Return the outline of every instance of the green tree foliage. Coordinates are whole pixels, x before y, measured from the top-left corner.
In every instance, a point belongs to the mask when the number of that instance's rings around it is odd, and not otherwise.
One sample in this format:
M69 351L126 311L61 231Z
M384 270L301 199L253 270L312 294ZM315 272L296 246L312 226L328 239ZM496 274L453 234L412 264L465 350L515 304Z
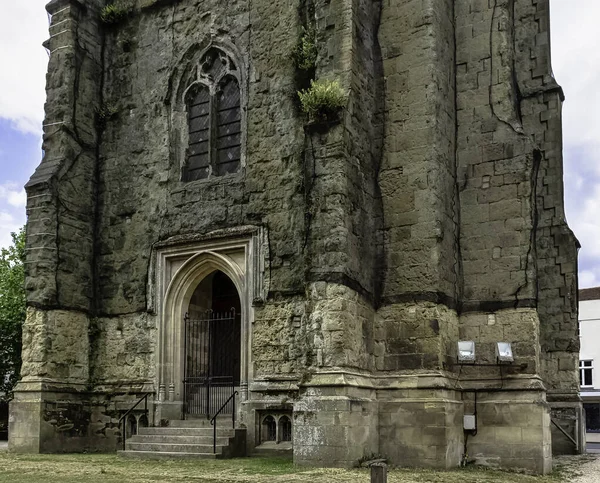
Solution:
M11 234L14 243L8 248L1 248L0 253L0 400L8 398L12 395L12 389L18 378L21 365L21 355L22 325L25 320L26 308L24 281L25 233L24 227L19 232Z

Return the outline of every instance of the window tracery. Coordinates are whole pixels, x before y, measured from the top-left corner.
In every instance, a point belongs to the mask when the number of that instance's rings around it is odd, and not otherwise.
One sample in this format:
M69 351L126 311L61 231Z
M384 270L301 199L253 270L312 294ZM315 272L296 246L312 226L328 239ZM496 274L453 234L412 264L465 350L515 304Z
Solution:
M213 48L204 54L198 65L197 80L188 89L185 96L188 120L188 145L183 173L183 181L191 181L234 173L240 169L241 161L242 127L241 98L239 76L237 69L231 58L221 50Z

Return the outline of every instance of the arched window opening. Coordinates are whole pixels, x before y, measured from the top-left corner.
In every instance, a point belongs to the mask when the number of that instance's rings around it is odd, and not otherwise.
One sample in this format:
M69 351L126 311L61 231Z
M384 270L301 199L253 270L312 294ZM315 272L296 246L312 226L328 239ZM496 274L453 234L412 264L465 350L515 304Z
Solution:
M197 81L188 89L185 100L188 117L188 145L183 173L183 181L191 181L238 172L241 163L242 128L240 87L235 65L223 51L212 48L202 57Z
M149 424L147 416L144 414L143 414L139 417L138 422L138 428L145 428L149 426Z
M137 422L136 417L132 414L131 414L127 417L126 432L126 438L130 438L132 436L137 434Z
M275 420L273 416L269 415L263 419L261 435L261 442L273 441L277 441L277 425Z
M279 421L279 442L288 442L292 441L292 424L290 418L286 416L282 416Z

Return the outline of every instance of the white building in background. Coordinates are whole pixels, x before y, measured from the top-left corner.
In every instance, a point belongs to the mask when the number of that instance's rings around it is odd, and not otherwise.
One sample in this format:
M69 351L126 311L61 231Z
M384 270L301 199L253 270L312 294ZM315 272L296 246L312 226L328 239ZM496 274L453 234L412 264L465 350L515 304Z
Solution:
M583 401L586 414L586 434L588 442L600 442L600 287L579 290L579 315L581 348L580 353L580 393Z

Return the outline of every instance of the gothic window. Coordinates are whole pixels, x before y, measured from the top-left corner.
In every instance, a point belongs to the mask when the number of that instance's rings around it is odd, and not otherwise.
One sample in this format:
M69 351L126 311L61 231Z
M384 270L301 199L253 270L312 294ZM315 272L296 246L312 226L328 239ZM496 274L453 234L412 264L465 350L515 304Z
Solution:
M277 424L274 417L268 414L263 420L262 425L261 438L261 442L276 441L277 437Z
M188 121L188 146L183 174L183 181L191 181L238 172L241 164L242 131L241 126L241 96L237 70L231 59L222 51L212 48L202 58L199 66L198 81L191 85L186 94L186 102Z
M291 421L289 417L285 415L280 418L279 423L279 440L282 442L288 442L292 440L292 425Z

